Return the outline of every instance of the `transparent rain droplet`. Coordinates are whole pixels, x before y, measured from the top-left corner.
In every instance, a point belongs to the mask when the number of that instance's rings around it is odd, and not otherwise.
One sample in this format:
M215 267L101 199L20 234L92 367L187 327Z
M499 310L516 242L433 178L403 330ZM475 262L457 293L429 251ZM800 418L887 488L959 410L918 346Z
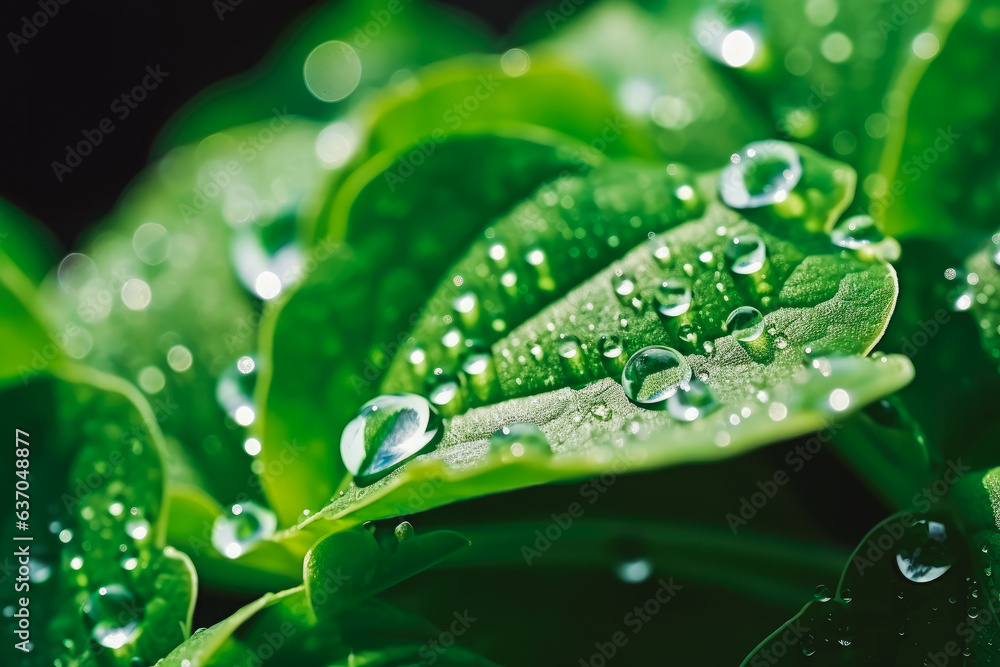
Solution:
M727 332L739 341L748 342L755 340L764 332L764 320L759 310L750 306L742 306L733 310L727 318L726 327Z
M624 352L623 338L617 334L609 334L601 337L598 346L599 351L604 366L609 375L616 376L623 370L626 359Z
M660 405L677 392L680 385L688 383L692 376L691 367L683 355L675 349L664 346L649 346L641 349L631 356L625 366L622 376L622 383L626 396L635 403L648 407Z
M672 279L666 279L658 286L655 293L655 298L658 312L662 315L668 317L676 317L688 311L692 301L692 292L690 284L686 280Z
M737 159L723 169L719 178L719 192L724 203L734 208L756 208L784 201L790 192L798 183L802 175L801 157L791 144L774 140L750 143L741 150Z
M653 571L652 563L648 559L642 558L634 558L618 562L614 568L616 576L623 582L633 584L637 584L647 580L651 575Z
M916 583L927 583L935 580L944 575L955 561L955 549L949 540L945 524L928 520L920 520L907 530L902 539L896 555L897 566L902 574L909 580Z
M366 486L390 473L410 459L432 447L443 431L439 413L425 397L412 394L391 394L377 397L366 403L360 408L358 414L344 429L341 440L341 454L346 467L354 476L355 483L359 486Z
M551 448L547 439L543 432L534 425L525 423L512 423L494 432L489 441L489 451L491 455L505 462L532 456L548 456L551 452Z
M89 596L81 608L83 619L94 641L107 648L118 649L136 639L144 616L144 607L128 589L119 584L110 584L100 588Z
M747 234L732 238L727 245L725 255L731 269L735 273L743 275L753 274L762 268L767 257L766 245L759 235Z
M856 249L882 241L885 237L874 220L869 215L855 215L839 222L830 233L832 241L838 246L851 249Z
M214 548L231 560L237 558L258 542L269 538L274 535L277 525L276 515L270 510L253 501L244 501L230 506L229 511L217 517L213 524L211 540Z
M711 389L701 379L692 379L686 386L682 385L680 391L669 397L667 403L669 414L680 421L692 422L709 413L717 407L717 403Z

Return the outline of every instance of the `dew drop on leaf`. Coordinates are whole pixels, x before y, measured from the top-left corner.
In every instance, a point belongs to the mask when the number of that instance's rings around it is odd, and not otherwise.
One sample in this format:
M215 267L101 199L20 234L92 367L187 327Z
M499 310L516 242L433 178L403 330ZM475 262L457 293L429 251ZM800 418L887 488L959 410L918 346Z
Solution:
M231 506L228 512L217 517L212 527L212 544L222 554L231 559L237 558L256 543L269 538L274 534L277 527L277 519L273 512L253 501L244 501Z
M598 345L601 358L605 368L609 375L616 376L621 373L624 368L625 357L622 337L617 334L609 334L601 337Z
M648 579L651 575L653 571L652 565L648 559L642 558L636 558L622 561L615 565L615 573L618 578L625 583L638 584Z
M677 392L679 385L688 383L692 376L691 367L682 354L674 348L663 346L649 346L639 350L629 358L622 375L622 384L626 395L631 401L647 407L660 405Z
M883 240L884 236L873 219L867 215L855 215L839 222L830 233L832 241L838 246L851 249L857 249Z
M757 234L747 234L732 238L727 245L725 255L731 269L734 273L745 275L756 273L762 268L767 257L767 250L765 242Z
M897 565L901 573L910 581L917 583L926 583L936 580L946 573L955 561L955 547L949 541L945 524L928 520L920 520L907 530L903 537L896 558Z
M692 292L689 282L678 279L666 279L658 286L655 295L657 309L660 314L667 317L676 317L686 312L690 307L692 299Z
M137 637L144 614L144 607L128 589L119 584L109 584L98 589L89 596L81 608L85 625L87 626L94 641L107 648L118 649L131 642Z
M390 473L408 460L434 445L443 431L439 413L426 398L413 394L390 394L377 397L361 406L357 416L344 428L341 440L341 453L344 464L358 486L366 486Z
M698 379L693 379L681 387L680 391L669 397L667 401L668 410L671 416L682 421L691 422L713 411L718 404L710 388L702 381Z
M489 441L489 447L490 455L506 462L528 456L548 456L551 452L551 448L547 439L543 432L535 426L527 423L514 423L503 427L492 434Z
M798 183L802 175L802 161L796 149L788 143L774 140L749 143L733 158L738 158L724 168L719 177L719 192L724 203L736 209L756 208L784 201L790 192Z
M763 333L764 327L763 317L759 310L750 306L742 306L733 310L728 317L726 323L726 331L739 341L748 342L755 340Z

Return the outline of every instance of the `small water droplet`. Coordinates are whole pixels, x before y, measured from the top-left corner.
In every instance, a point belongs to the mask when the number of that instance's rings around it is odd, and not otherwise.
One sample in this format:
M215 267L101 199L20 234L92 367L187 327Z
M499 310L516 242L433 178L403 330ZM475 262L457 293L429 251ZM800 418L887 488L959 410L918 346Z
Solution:
M398 524L394 530L394 534L397 540L401 542L411 538L415 535L415 531L412 525L408 521L404 521Z
M457 414L462 408L463 396L460 383L457 377L442 373L435 373L428 378L426 393L430 402L439 408L444 414L449 415Z
M623 371L626 358L624 352L623 340L621 336L617 334L609 334L601 337L598 346L600 355L605 368L609 375L616 376Z
M662 266L669 264L672 254L670 249L666 242L665 238L661 236L655 236L650 242L650 250L655 260Z
M618 270L611 276L611 286L620 302L626 305L633 305L634 300L638 299L638 289L634 278L631 274Z
M648 407L660 405L677 392L679 385L689 383L693 374L690 365L680 352L672 348L664 346L649 346L641 349L631 356L625 366L622 377L622 383L626 396L635 403Z
M413 394L391 394L377 397L366 403L359 409L358 414L344 429L341 439L341 453L345 466L354 476L355 483L359 486L366 486L387 475L410 459L431 447L443 432L439 413L426 398Z
M686 386L682 385L680 391L669 397L667 403L669 412L674 418L688 422L692 422L714 410L718 405L710 388L702 381L698 379L691 379Z
M692 323L683 323L678 328L678 338L682 341L691 345L692 346L696 346L698 342L698 330ZM711 352L711 350L706 350L707 352Z
M270 510L253 501L244 501L231 505L228 512L217 517L212 528L212 544L221 553L231 559L237 558L257 542L270 538L274 533L277 527L276 515Z
M636 584L647 580L651 575L653 571L653 567L651 562L644 558L635 558L619 562L615 566L615 573L619 579L626 583Z
M819 585L815 590L814 595L816 599L820 602L828 602L832 600L833 596L829 588L825 585Z
M730 267L733 272L743 275L753 274L762 268L767 257L767 250L765 242L757 234L745 234L731 239L726 248L725 255Z
M727 332L739 341L748 342L755 340L764 332L764 320L759 310L750 306L742 306L733 310L727 318L726 327Z
M884 236L875 221L869 215L855 215L839 222L830 233L832 241L838 246L851 249L857 249L883 240Z
M793 146L782 141L768 140L749 144L743 148L737 159L723 169L719 178L719 192L724 203L734 208L756 208L784 201L790 192L798 183L802 174L801 158Z
M547 456L551 454L551 449L547 439L543 432L534 425L525 423L514 423L503 427L494 433L489 440L489 447L490 455L507 462L527 457Z
M661 315L669 317L676 317L686 312L690 307L692 299L692 291L690 285L687 281L675 279L666 279L658 287L655 294L657 309Z
M150 525L145 519L131 519L125 523L126 532L134 539L138 541L143 541L149 534Z

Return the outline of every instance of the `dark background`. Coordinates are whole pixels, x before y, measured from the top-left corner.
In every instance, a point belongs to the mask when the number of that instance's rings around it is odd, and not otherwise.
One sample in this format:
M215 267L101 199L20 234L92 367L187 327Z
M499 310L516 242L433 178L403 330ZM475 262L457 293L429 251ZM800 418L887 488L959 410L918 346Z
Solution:
M268 3L257 0L244 0L220 22L211 0L165 0L119 1L49 0L7 0L0 12L0 68L3 92L0 107L0 196L50 227L66 250L79 235L110 210L122 191L146 164L152 143L165 122L185 103L209 85L252 68L304 11L322 3L316 0L285 0ZM52 161L65 161L66 145L80 140L83 130L91 130L107 115L110 102L143 80L145 66L159 63L170 76L103 139L101 146L60 182L53 171ZM477 16L503 34L531 1L493 2L454 0L445 3ZM9 34L23 32L22 18L40 11L39 1L59 11L15 52Z

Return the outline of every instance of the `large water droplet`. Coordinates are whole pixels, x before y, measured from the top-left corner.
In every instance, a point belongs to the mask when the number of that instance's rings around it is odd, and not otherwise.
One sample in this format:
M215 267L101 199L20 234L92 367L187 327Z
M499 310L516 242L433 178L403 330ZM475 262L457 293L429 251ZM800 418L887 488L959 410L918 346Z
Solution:
M415 394L393 394L379 396L363 405L354 419L344 429L341 440L341 454L346 467L354 476L355 483L359 486L366 486L390 473L408 460L431 447L442 433L440 415L428 400Z
M830 233L832 241L839 246L851 249L857 249L883 240L884 236L873 219L867 215L855 215L839 222Z
M717 403L711 390L705 383L698 379L692 379L686 386L682 386L680 391L669 397L667 404L670 415L677 419L689 422L694 421L712 411L717 407Z
M757 234L747 234L732 238L726 247L725 255L732 271L738 274L745 275L755 273L762 268L767 256L767 251L765 243Z
M277 525L277 519L273 512L253 501L245 501L231 505L229 511L216 518L212 530L212 544L219 552L231 559L237 558L253 545L274 535Z
M896 557L897 564L900 571L908 580L918 583L926 583L936 580L946 573L955 561L955 549L948 539L945 525L935 521L921 520L908 529L901 541Z
M733 162L722 170L719 179L719 190L722 200L732 208L756 208L784 201L790 192L798 183L802 175L802 165L800 155L789 143L773 140L750 143L738 154L733 156Z
M657 288L655 295L658 313L668 317L676 317L686 312L690 307L692 299L692 291L690 285L687 281L676 279L666 279Z
M622 376L622 384L627 397L635 403L648 407L661 404L678 391L679 384L690 382L692 371L685 357L677 350L664 346L648 346L634 353L626 364Z
M131 642L137 637L144 614L144 607L127 588L119 584L110 584L100 588L89 596L82 606L81 610L85 624L88 628L94 641L107 648L118 649Z
M507 462L529 456L547 456L552 452L547 439L543 432L534 425L525 423L514 423L503 427L492 435L489 441L489 447L490 455Z
M761 335L764 329L764 321L760 311L753 307L747 306L742 306L733 310L727 318L726 327L727 332L739 341L748 342L755 340Z

